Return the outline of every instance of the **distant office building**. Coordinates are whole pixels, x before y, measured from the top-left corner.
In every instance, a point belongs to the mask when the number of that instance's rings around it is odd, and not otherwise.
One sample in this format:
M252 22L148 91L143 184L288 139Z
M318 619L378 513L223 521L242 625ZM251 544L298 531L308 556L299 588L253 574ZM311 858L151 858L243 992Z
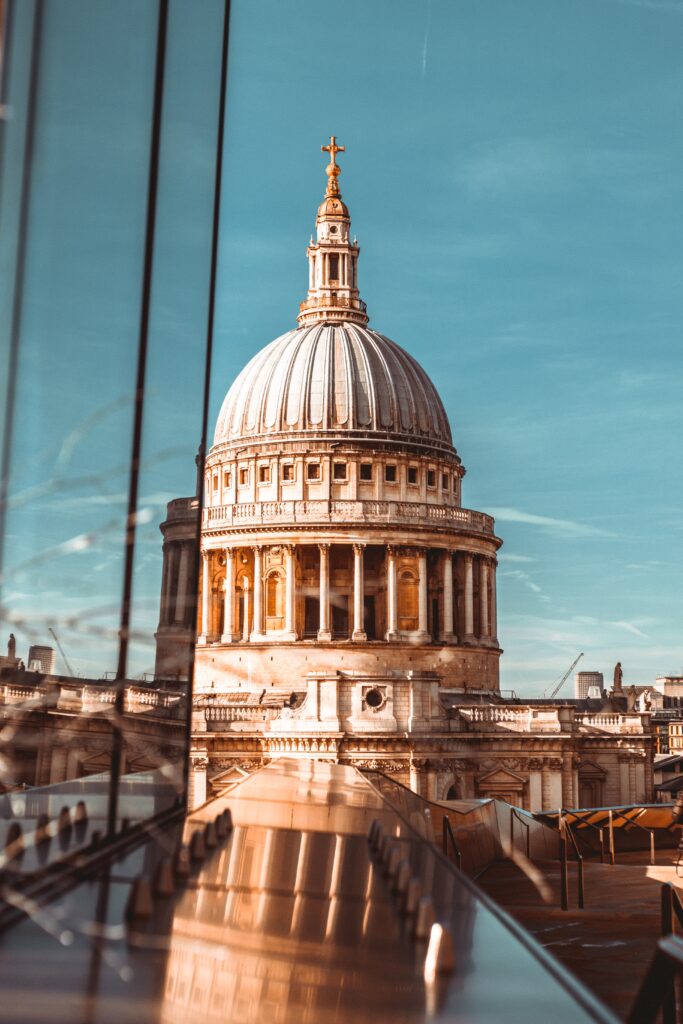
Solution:
M29 647L28 658L28 670L39 672L46 674L53 674L55 670L55 649L49 646L39 645L33 645Z
M658 676L655 681L653 689L667 697L683 698L683 675L668 675L666 676Z
M601 695L605 684L604 683L603 674L599 672L587 671L575 673L574 681L575 699L585 699L594 694L588 692L593 688L598 688Z

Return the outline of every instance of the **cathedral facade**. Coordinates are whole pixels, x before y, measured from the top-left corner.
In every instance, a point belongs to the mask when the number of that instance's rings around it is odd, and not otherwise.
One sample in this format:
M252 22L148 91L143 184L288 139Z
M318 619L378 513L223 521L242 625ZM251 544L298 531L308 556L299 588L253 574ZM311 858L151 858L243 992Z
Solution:
M463 468L439 394L423 369L408 352L372 328L358 286L359 249L339 186L338 146L333 136L328 147L327 186L308 250L309 286L294 328L268 345L251 360L226 393L205 467L199 607L194 665L193 779L195 804L241 773L279 756L315 757L388 771L430 799L498 795L528 807L579 805L581 792L611 794L615 803L644 800L650 781L645 718L585 724L580 708L506 705L500 698L496 587L498 539L491 516L461 506ZM183 671L195 625L186 595L198 503L189 498L171 502L165 524L161 618L157 635L157 675Z

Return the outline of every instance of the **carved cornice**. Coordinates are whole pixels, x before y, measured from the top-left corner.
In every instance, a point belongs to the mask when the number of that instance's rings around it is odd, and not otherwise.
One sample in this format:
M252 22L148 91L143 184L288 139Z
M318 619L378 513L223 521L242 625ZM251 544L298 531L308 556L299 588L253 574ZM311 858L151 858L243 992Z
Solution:
M380 758L375 758L371 759L346 759L341 763L360 769L374 771L378 771L389 774L408 771L410 765L408 760L396 760Z

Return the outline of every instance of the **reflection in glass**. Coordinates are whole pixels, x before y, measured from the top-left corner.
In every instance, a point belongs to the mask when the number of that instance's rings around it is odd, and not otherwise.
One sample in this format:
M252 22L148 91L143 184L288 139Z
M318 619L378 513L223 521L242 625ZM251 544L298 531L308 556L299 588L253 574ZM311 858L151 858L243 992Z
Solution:
M179 2L76 0L68 4L10 3L2 104L13 113L3 125L0 194L2 280L0 298L11 315L0 318L5 407L0 582L0 700L3 716L0 786L8 794L3 814L9 819L57 816L62 805L87 804L88 833L106 830L111 766L120 782L118 819L143 820L184 797L188 700L196 616L197 451L202 439L223 31L225 3L213 0L196 9ZM177 645L160 661L155 634L166 631ZM160 528L172 557L164 579Z

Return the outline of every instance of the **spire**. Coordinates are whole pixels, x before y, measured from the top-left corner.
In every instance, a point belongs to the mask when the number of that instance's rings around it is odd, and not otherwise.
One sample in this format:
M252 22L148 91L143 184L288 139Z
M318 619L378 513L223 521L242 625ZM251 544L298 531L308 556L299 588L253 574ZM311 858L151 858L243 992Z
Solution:
M360 298L357 286L357 262L360 249L355 240L349 241L350 217L348 209L342 200L338 180L342 169L336 161L337 152L345 152L345 147L337 145L336 137L332 134L329 145L321 147L321 151L329 153L330 160L325 169L327 185L323 201L318 210L316 221L316 241L312 239L307 249L309 264L309 289L305 301L301 303L298 322L302 327L316 323L349 321L365 325L368 321L365 304Z

